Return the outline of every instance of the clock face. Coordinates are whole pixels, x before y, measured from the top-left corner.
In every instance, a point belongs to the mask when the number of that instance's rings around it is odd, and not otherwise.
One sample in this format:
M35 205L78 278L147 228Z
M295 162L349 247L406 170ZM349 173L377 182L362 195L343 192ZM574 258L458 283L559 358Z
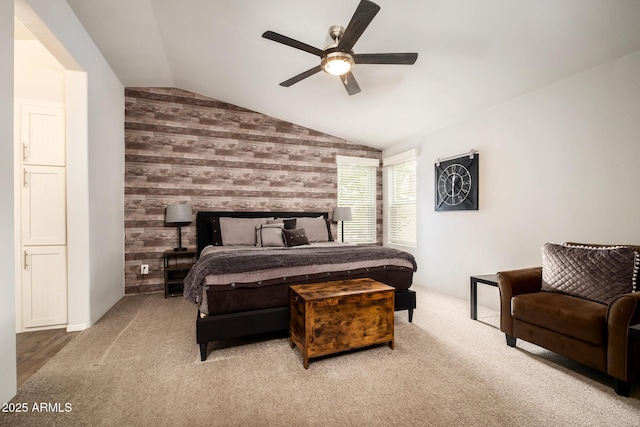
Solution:
M478 210L478 172L479 154L475 153L471 159L469 156L464 156L451 160L441 162L435 165L435 211L460 210Z
M441 200L446 204L452 206L458 205L467 199L472 187L472 178L468 170L463 165L454 163L445 168L440 174L437 185L438 187L438 194Z

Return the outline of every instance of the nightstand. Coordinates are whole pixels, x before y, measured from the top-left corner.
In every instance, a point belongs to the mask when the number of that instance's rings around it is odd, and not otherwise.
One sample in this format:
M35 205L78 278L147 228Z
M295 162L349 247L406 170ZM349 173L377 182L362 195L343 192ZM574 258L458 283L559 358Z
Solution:
M183 281L189 272L195 262L197 253L196 249L189 249L185 251L166 250L164 253L164 267L165 289L165 298L172 296L179 296L183 294Z

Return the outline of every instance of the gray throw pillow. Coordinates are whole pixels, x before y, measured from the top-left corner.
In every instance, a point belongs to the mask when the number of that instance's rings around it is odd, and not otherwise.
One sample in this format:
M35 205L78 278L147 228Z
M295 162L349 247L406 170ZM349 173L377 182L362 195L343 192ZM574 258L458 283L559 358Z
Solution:
M305 229L307 237L309 242L326 242L330 240L327 226L327 222L323 216L313 218L303 217L296 218L296 225L297 229Z
M282 230L283 230L283 223L270 223L266 224L256 225L256 246L261 247L285 247Z
M268 223L269 224L281 223L284 224L284 229L290 230L298 228L296 226L296 218L278 218L274 220L269 220Z
M256 245L256 238L255 225L266 224L269 219L273 219L273 217L267 218L246 218L224 217L220 217L220 225L223 245L227 246L231 245L254 246Z
M542 247L542 290L562 293L608 304L620 295L631 292L635 289L639 260L638 254L634 250L624 247L574 247L566 245L547 243Z

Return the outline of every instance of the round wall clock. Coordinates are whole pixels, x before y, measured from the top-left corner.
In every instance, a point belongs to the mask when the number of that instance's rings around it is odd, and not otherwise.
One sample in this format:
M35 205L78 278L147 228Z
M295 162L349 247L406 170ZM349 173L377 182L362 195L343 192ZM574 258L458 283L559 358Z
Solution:
M435 164L435 211L463 210L478 210L478 171L479 155L473 151L470 154L444 161L440 161Z

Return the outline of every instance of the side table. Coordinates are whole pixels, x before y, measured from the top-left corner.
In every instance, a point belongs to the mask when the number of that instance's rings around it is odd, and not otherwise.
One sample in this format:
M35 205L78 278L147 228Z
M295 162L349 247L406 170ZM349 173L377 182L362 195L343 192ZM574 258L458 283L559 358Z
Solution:
M189 272L195 261L197 252L194 248L182 251L166 250L163 255L164 261L165 294L165 298L172 296L178 296L183 294L183 281Z
M470 277L470 318L473 320L477 320L477 284L480 283L488 285L498 287L497 274L491 274L489 275L479 275Z

